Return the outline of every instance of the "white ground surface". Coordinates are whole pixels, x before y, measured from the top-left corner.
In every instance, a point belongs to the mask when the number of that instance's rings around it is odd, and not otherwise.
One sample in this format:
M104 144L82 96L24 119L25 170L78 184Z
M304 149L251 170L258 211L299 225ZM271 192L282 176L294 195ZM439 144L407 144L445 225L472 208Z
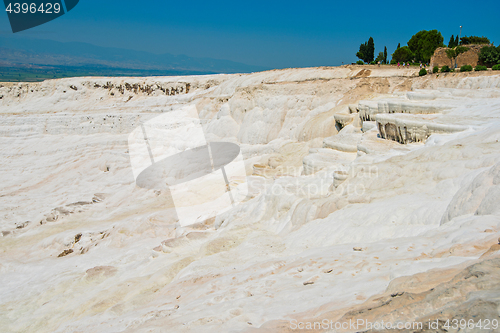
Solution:
M417 78L412 70L385 70L373 68L368 73L349 67L282 70L244 75L154 78L80 78L48 81L35 84L0 84L0 288L0 332L233 332L262 327L274 320L288 320L305 313L313 314L353 307L386 290L393 279L475 261L496 243L500 233L500 76L440 75ZM141 123L185 105L196 105L208 140L239 143L246 164L250 193L248 200L216 218L191 227L180 228L168 193L137 188L130 165L126 138ZM370 113L398 119L400 128L412 127L422 139L405 145L378 137L378 126L362 133L359 117L342 129L337 128L333 114L347 111L343 105L358 105L370 105ZM341 143L358 146L358 152L334 150L323 141L342 134ZM429 123L461 126L462 131L429 132ZM410 114L388 113L387 105L411 104ZM57 257L68 248L74 251L67 256ZM440 113L428 113L431 105Z

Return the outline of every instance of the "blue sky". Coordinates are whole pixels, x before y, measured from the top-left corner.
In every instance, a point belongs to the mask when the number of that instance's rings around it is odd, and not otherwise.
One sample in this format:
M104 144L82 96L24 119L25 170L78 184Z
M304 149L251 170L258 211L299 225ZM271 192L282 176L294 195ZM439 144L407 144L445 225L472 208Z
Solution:
M462 35L488 36L497 46L500 42L500 24L498 18L500 4L498 0L473 3L466 1L403 2L389 3L370 1L263 1L257 0L249 2L231 1L176 1L80 0L79 4L69 13L47 24L15 34L20 37L86 42L101 46L109 46L160 53L184 54L190 56L232 60L248 64L276 68L338 65L357 61L355 56L360 44L373 36L377 54L385 45L392 54L399 41L403 46L417 31L436 29L442 32L446 45L451 34L459 34L459 25L463 26ZM0 16L0 35L12 35L6 13Z

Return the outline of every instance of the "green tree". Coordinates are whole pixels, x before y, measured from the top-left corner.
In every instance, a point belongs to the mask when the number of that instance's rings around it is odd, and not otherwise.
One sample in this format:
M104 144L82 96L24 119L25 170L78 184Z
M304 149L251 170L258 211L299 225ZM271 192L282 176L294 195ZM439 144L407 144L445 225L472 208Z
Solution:
M466 36L460 38L460 45L480 44L491 44L489 39L486 37L470 36L468 37Z
M387 58L388 54L387 52L387 48L385 45L384 50L384 64L387 64Z
M448 44L448 48L452 48L458 45L455 45L455 39L453 33L451 36Z
M439 47L444 47L443 40L444 40L440 32L436 30L429 30L431 31L422 30L416 34L408 41L408 45L410 49L414 55L416 61L429 62L435 50Z
M379 53L376 59L375 60L376 64L377 63L380 61L382 64L384 60L384 54L383 52L379 52Z
M367 42L364 43L359 46L359 50L356 54L356 58L357 56L361 61L365 62L367 51Z
M396 61L397 62L406 62L411 61L414 57L414 55L408 46L404 46L397 49L395 51L392 55L392 59Z
M459 46L459 36L457 35L455 39L454 47Z
M396 49L399 49L400 47L400 43L398 43L398 45Z
M479 61L484 64L488 66L492 66L496 64L500 64L500 45L499 47L491 46L483 46L479 54Z
M372 37L370 37L368 41L368 55L367 53L368 59L369 61L366 62L370 62L374 60L374 56L375 50L374 41Z
M448 49L445 51L448 58L450 59L451 63L451 67L455 67L453 65L453 60L455 60L458 56L458 55L467 51L469 49L463 46L456 46L458 47Z
M371 63L374 59L374 50L375 52L374 42L372 37L370 37L368 41L360 45L359 51L356 54L357 57L362 60L366 63Z

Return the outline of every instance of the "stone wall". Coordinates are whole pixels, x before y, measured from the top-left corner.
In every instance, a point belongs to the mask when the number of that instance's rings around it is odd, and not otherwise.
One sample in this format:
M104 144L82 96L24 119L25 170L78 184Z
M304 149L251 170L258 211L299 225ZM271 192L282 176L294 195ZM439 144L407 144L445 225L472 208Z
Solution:
M478 58L481 48L486 45L477 45L463 45L469 49L468 51L459 55L456 60L457 66L460 67L464 65L470 65L474 67L478 64L479 59ZM447 48L437 48L436 50L431 58L430 65L432 69L435 66L441 67L445 65L450 66L450 68L453 68L455 64L455 61L452 62L447 56L446 53Z

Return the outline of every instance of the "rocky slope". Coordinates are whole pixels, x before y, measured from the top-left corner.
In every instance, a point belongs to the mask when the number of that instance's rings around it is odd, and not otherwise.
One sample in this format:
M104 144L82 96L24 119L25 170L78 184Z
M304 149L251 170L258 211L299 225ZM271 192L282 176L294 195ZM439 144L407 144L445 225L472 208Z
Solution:
M294 331L294 322L367 320L393 323L453 319L499 319L498 258L500 177L500 75L456 73L417 77L415 70L349 66L336 68L290 69L248 74L150 78L77 78L25 84L0 83L0 142L2 187L0 195L0 332L89 332ZM247 200L229 211L195 225L181 228L169 193L136 187L130 161L127 136L143 123L187 105L196 105L207 140L238 143L244 158L249 190ZM314 328L310 331L332 331L336 329ZM432 326L418 331L434 333ZM471 328L470 332L496 331ZM336 331L362 331L349 328Z

